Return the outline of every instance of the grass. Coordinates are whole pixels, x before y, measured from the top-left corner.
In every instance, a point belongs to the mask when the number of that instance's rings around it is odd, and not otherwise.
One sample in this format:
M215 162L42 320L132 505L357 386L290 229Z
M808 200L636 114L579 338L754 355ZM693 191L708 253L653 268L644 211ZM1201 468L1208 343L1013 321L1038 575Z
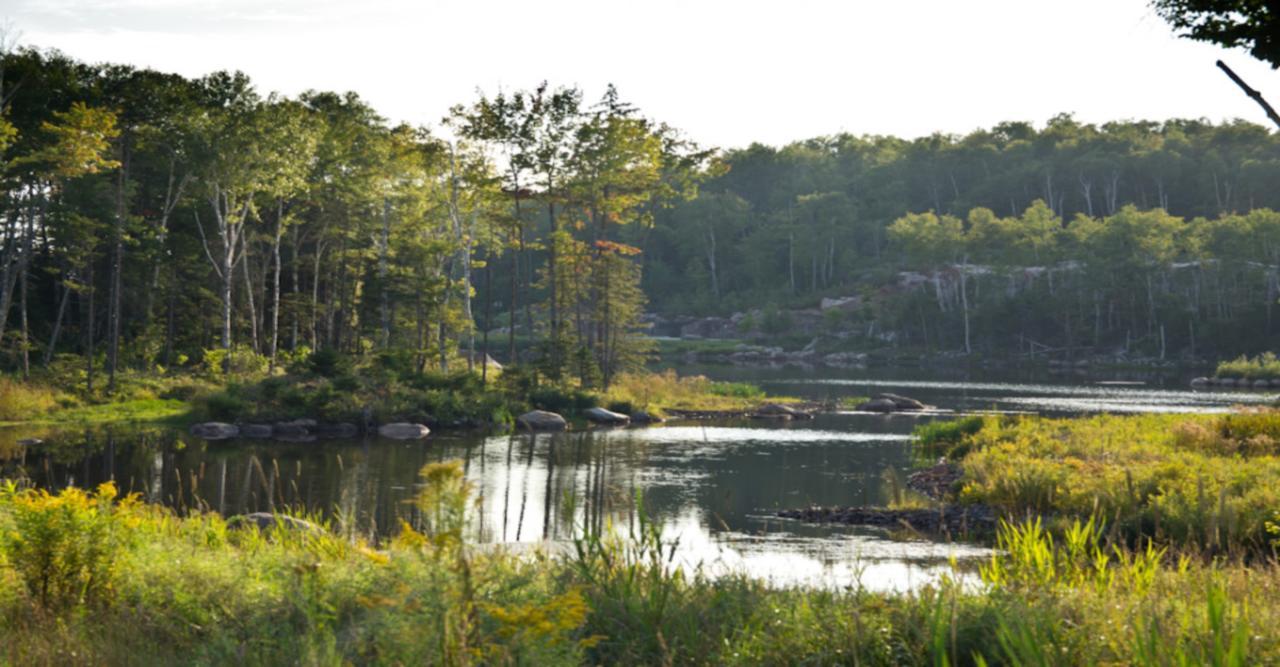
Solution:
M797 403L795 398L769 396L761 389L749 383L712 381L703 376L680 376L672 369L661 372L628 374L619 376L602 398L607 405L648 410L661 415L664 410L707 411L740 411L752 408L764 402Z
M1266 352L1256 357L1242 356L1230 361L1223 361L1219 363L1215 372L1215 377L1253 380L1264 379L1268 380L1280 379L1280 359L1272 352Z
M1064 419L1025 417L989 417L921 427L922 445L941 448L962 465L964 476L955 502L991 504L1008 517L1047 516L1056 530L1073 521L1102 520L1114 540L1136 545L1146 540L1181 550L1255 558L1272 554L1271 526L1280 507L1280 411L1260 410L1226 415L1159 415L1099 416Z
M996 549L974 582L950 578L903 593L873 593L858 587L842 590L776 589L742 576L707 577L700 571L672 567L673 544L651 520L640 520L630 533L586 532L567 556L524 555L470 548L466 541L474 498L458 461L425 466L421 494L395 538L378 545L346 534L342 526L262 532L235 528L217 514L178 515L116 494L109 484L91 493L72 488L57 494L0 486L0 662L15 664L594 664L864 664L868 665L1179 664L1243 665L1280 661L1280 578L1276 564L1207 559L1113 542L1101 522L1074 522L1056 535L1037 522L1003 526Z
M151 378L145 387L135 378L117 393L86 396L55 389L39 380L24 382L0 376L0 426L51 424L69 424L73 425L158 422L181 423L191 408L187 401L172 397L175 393L181 395L194 394L196 390L183 382L170 379ZM153 390L157 387L166 397L158 397Z

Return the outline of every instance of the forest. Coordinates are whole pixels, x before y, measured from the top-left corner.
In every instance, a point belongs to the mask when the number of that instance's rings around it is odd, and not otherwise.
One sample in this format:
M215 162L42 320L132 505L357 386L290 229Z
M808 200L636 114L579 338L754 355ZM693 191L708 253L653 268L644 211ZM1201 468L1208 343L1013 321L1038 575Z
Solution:
M1280 140L1260 125L1186 120L1084 124L1063 113L1042 126L1012 121L960 136L897 137L837 135L776 147L713 150L642 114L611 87L595 102L577 88L551 86L479 97L454 107L435 130L391 124L355 94L309 91L293 98L261 93L243 73L217 72L196 80L122 65L81 63L50 49L22 48L0 59L4 193L0 240L0 367L23 374L59 363L80 368L87 388L113 384L118 369L276 367L312 350L396 353L418 369L489 368L480 359L531 361L545 378L598 386L644 363L648 349L642 315L719 315L816 307L823 297L851 297L855 305L826 317L823 325L849 347L910 346L931 350L996 353L1040 349L1122 350L1165 358L1259 352L1272 334L1280 249L1280 194L1270 185L1280 173Z

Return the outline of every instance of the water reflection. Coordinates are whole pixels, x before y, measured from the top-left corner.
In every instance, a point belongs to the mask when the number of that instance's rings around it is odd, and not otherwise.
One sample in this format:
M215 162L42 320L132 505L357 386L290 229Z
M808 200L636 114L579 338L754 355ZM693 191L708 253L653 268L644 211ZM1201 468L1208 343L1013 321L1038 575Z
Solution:
M373 439L300 443L245 441L211 444L165 428L119 428L66 431L0 430L0 477L24 477L38 486L55 490L74 485L88 487L109 480L147 500L185 511L212 510L228 515L291 508L319 514L343 530L377 536L392 532L399 521L418 522L411 502L419 487L418 471L426 464L459 458L478 493L471 539L484 543L560 548L585 529L634 529L640 504L678 544L677 561L705 568L708 573L743 572L782 584L902 588L928 581L947 571L946 559L975 557L986 552L969 546L893 541L878 533L776 520L775 509L811 505L887 505L901 490L901 480L913 465L909 433L919 419L837 412L799 423L737 421L539 435L433 434L428 440L408 443ZM988 408L1050 412L1133 411L1214 411L1239 402L1264 402L1272 397L1237 393L1203 393L1136 386L948 381L776 373L767 382L790 394L836 396L900 390L952 412ZM43 438L43 445L21 446L19 439Z
M637 525L638 502L679 543L678 560L716 572L740 571L786 583L852 585L860 572L867 587L894 587L933 576L953 550L926 543L889 542L870 533L784 522L771 517L774 509L806 505L886 504L894 491L885 487L885 470L900 478L912 465L907 424L865 417L832 415L801 424L783 425L746 422L533 435L445 435L414 443L377 440L294 443L241 442L209 443L166 429L115 429L47 434L46 444L27 448L4 465L6 476L25 475L33 484L54 490L73 485L88 487L112 479L124 490L183 511L211 510L226 514L298 508L321 513L347 531L384 534L401 520L417 523L411 501L418 488L418 470L427 463L459 458L478 493L471 538L479 542L525 544L565 543L587 528L629 530Z

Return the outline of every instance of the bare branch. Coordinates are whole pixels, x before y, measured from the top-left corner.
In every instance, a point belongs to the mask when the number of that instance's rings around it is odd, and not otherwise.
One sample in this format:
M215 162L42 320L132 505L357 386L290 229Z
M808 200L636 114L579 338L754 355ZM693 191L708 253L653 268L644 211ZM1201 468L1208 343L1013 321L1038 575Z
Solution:
M1223 61L1219 60L1215 64L1226 73L1248 96L1256 101L1263 109L1268 117L1280 128L1280 116L1272 106L1265 100L1260 92L1252 88L1245 82L1229 67Z

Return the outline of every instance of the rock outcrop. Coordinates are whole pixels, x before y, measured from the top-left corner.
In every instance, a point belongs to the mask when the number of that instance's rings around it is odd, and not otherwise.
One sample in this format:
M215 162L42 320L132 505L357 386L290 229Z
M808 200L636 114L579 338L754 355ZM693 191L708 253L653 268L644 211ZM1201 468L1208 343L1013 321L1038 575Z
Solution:
M757 408L751 415L753 418L790 420L795 419L809 419L814 418L812 414L785 405L774 403L768 403Z
M931 408L918 400L890 393L883 393L877 395L870 400L859 405L855 409L861 411L886 413L919 411Z
M190 431L191 435L207 440L223 440L235 438L239 436L240 432L239 428L233 424L218 422L196 423L190 427Z
M666 422L664 418L643 410L639 410L633 412L629 415L631 422L635 424L653 424Z
M267 439L273 437L274 431L273 426L269 424L256 424L248 423L239 425L240 437L251 439Z
M425 438L429 434L430 430L427 426L421 424L404 422L398 422L380 425L377 430L378 435L384 438L403 440L412 440Z
M521 415L516 420L519 426L531 431L562 431L567 429L567 422L561 415L547 411L535 410Z
M594 407L587 410L583 413L586 419L592 423L606 425L625 425L630 422L630 418L626 415L615 412L599 407Z

